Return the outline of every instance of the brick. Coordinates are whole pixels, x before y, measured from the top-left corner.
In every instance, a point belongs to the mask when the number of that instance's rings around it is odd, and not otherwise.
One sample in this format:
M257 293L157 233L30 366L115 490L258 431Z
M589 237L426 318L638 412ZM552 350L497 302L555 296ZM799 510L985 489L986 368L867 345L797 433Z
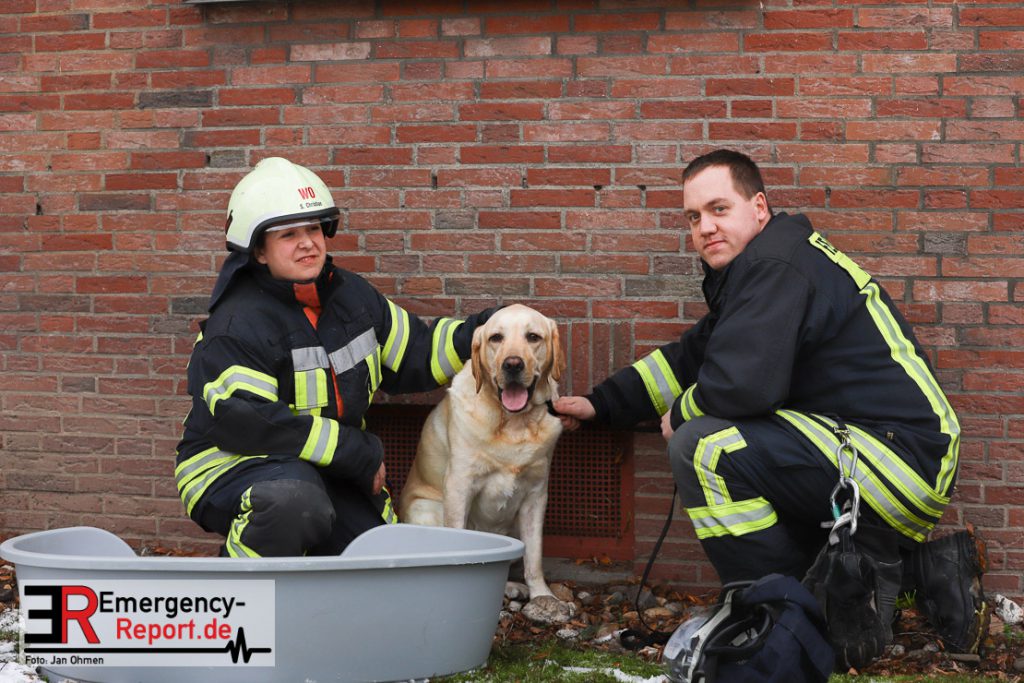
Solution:
M530 255L495 254L488 255L478 254L470 254L468 258L468 272L473 273L532 273L550 271L554 269L555 255L540 254Z
M489 120L512 121L540 120L544 119L544 107L543 103L509 102L494 103L463 104L458 107L458 118L463 121L476 121Z
M952 144L948 143L944 144L924 143L921 149L921 161L928 163L959 163L970 164L993 163L1011 163L1013 148L1005 144L995 143L980 143L970 144L964 143Z
M530 78L536 79L551 78L569 78L573 76L573 63L569 59L547 58L549 59L536 58L532 59L487 59L487 76L492 79L511 78L523 79Z
M734 140L751 139L755 140L770 139L790 140L796 138L797 126L792 123L728 123L712 122L709 126L709 139Z
M577 32L636 31L654 31L660 28L661 20L660 14L655 12L628 12L618 11L613 13L601 14L576 14L573 18L573 30Z
M542 36L533 37L466 39L464 48L465 56L472 58L482 58L550 55L552 51L552 42L550 37Z
M489 17L483 20L483 33L496 35L507 34L560 33L567 33L569 29L570 16L564 15L538 15Z
M707 79L705 86L706 94L711 97L720 96L740 95L749 97L766 96L784 97L795 95L795 80L790 78L766 78L762 77L757 79L739 78Z
M130 210L147 210L151 208L151 200L149 196L144 194L108 194L85 194L79 197L79 209L85 211L107 211Z
M1012 7L994 8L976 8L964 7L959 11L959 21L962 26L986 27L995 27L1012 26L1017 27L1024 26L1024 9Z
M513 228L517 230L533 230L537 229L552 230L557 230L561 228L561 213L554 211L480 211L478 220L480 229L490 229ZM540 249L554 246L557 242L544 242L543 246L531 242L527 249ZM520 246L513 248L522 249L524 244L523 240L529 239L529 234L520 234L515 236ZM503 242L503 249L511 247L509 243ZM536 239L545 240L549 238L542 236L535 236ZM508 240L510 235L502 239ZM562 239L564 236L555 239Z
M253 88L222 88L218 90L218 101L223 106L256 105L294 104L297 100L297 94L295 89L288 87L267 87L263 88L255 87Z
M648 39L648 51L655 54L660 53L678 54L683 52L704 53L735 53L739 51L739 45L740 35L736 32L701 32L678 34L653 34Z
M838 36L838 48L842 51L851 51L855 52L877 50L891 50L893 45L899 45L901 50L924 50L929 48L928 38L924 33L917 31L900 31L888 30L883 32L867 33L860 31L849 32L841 31Z
M783 51L817 52L828 51L831 47L831 36L825 32L813 33L788 33L779 31L765 34L750 33L745 36L743 42L744 50L756 52L765 51L775 52Z
M629 256L617 255L613 256L595 255L581 255L569 254L561 256L562 270L566 273L589 273L598 274L621 273L644 274L648 272L648 260L646 256Z
M577 72L579 76L587 78L600 78L604 77L623 78L633 76L650 76L663 75L667 73L667 60L663 57L655 57L578 57L577 62Z
M21 18L20 30L26 34L46 32L67 32L87 29L90 24L90 16L86 13L74 13L63 12L56 14L40 14L33 16L25 16Z
M480 83L481 98L486 99L553 99L561 96L563 85L558 81L505 81L492 83Z
M575 185L608 185L611 179L611 172L607 169L583 168L535 168L527 170L527 185L534 187L540 185L564 185L568 186Z
M429 41L375 42L373 48L373 54L378 59L395 59L454 58L458 57L459 48L456 42Z
M633 147L626 145L603 145L599 146L579 145L553 146L548 148L548 157L550 162L555 163L622 163L632 161Z
M774 31L797 29L826 29L849 28L854 26L854 14L852 10L842 9L814 9L810 10L793 10L764 12L764 28ZM864 12L869 10L858 10L857 21L857 27L869 26L863 19Z
M537 163L543 161L544 151L542 147L535 145L511 146L491 146L479 145L477 146L463 146L460 150L460 158L463 164L496 164Z
M589 142L610 140L612 129L608 123L601 122L579 123L561 123L552 123L528 124L523 126L523 140L529 142Z
M511 189L511 206L516 207L553 206L562 207L585 206L595 206L595 190L553 190Z

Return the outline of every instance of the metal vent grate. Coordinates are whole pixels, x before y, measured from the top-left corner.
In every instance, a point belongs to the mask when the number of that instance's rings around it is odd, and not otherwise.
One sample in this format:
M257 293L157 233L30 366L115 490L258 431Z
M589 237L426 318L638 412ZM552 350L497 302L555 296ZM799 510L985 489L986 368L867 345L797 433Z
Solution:
M613 560L633 560L633 487L631 441L628 434L597 429L582 429L575 432L563 434L556 447L549 485L549 498L545 523L545 555L578 558L604 555ZM381 438L385 449L389 483L393 493L398 497L414 458L422 426L431 405L374 405L367 415L367 428Z

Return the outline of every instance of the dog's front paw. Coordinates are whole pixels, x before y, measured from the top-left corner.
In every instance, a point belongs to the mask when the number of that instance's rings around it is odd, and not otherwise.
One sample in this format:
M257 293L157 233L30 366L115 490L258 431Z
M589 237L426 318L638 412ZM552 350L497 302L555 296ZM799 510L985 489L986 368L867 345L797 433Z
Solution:
M576 605L571 602L564 602L551 595L543 595L532 599L522 610L522 614L533 622L548 625L565 623L576 614Z

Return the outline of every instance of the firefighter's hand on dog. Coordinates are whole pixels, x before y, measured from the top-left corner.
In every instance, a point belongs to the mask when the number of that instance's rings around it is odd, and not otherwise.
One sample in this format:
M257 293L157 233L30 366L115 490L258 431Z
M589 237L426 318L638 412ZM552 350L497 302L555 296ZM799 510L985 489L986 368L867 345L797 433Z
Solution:
M663 436L666 441L669 441L674 433L671 422L671 410L662 416L661 423L661 431Z
M382 462L374 477L372 485L371 493L375 495L380 493L386 482L386 471L385 464Z
M563 430L573 431L579 427L582 421L594 419L596 412L589 399L577 396L563 396L553 401L553 406L563 424Z

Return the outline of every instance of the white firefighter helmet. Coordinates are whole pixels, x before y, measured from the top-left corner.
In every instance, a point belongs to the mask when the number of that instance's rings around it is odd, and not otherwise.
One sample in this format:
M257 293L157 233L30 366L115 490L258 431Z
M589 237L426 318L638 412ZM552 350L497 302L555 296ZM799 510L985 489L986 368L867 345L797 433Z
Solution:
M332 237L337 229L340 213L327 186L314 172L279 156L262 159L235 187L229 201L225 229L228 249L248 253L256 246L259 235L275 224L305 220L319 220L326 238Z

